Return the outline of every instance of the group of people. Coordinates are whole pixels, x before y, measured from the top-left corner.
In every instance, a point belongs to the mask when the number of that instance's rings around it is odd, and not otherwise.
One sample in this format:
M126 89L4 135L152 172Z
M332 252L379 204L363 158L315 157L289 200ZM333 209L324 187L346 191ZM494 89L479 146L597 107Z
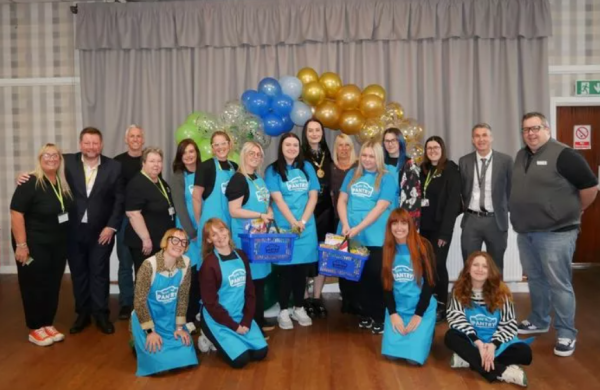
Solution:
M370 250L359 282L339 279L343 312L359 315L358 327L383 335L382 354L423 365L429 353L435 324L447 318L450 328L444 341L454 353L451 366L475 369L487 379L527 385L526 377L519 365L530 364L532 350L515 335L548 332L551 308L555 310L558 338L554 351L559 356L570 356L575 349L574 300L570 267L582 212L595 200L598 181L584 159L573 150L551 138L549 125L542 113L527 113L523 118L523 147L515 159L492 149L492 127L482 122L471 129L474 152L462 157L457 164L448 158L444 140L436 135L426 139L424 161L419 165L407 156L405 141L399 129L386 129L381 143L373 140L363 143L357 156L351 137L339 133L330 152L321 123L314 118L305 123L301 137L289 132L280 137L277 159L262 173L264 152L259 143L247 142L241 148L239 165L227 158L233 146L228 133L217 131L210 137L214 157L202 163L197 145L190 139L179 143L169 184L163 178L163 153L159 148L144 148L144 131L138 126L129 126L124 137L129 150L113 159L102 156L102 133L91 127L80 132L80 153L63 155L55 144L42 146L35 171L21 176L11 204L13 239L30 342L48 346L65 338L53 325L61 279L68 258L73 280L77 316L70 333L82 332L93 316L101 331L112 334L114 327L108 318L108 266L115 232L119 259L120 319L130 319L140 376L197 364L187 323L199 323L202 341L217 349L232 367L242 367L250 361L264 359L268 350L265 334L274 327L264 319L264 283L271 271L277 273L280 312L276 320L281 329L312 325L314 319L328 316L321 297L325 277L318 274L318 243L334 231ZM238 235L246 232L254 219L298 232L291 261L275 264L249 262ZM531 316L517 325L511 294L501 277L507 238L509 211L531 293ZM465 264L449 300L446 262L456 218L463 212L461 243ZM311 295L307 286L309 278L314 280Z

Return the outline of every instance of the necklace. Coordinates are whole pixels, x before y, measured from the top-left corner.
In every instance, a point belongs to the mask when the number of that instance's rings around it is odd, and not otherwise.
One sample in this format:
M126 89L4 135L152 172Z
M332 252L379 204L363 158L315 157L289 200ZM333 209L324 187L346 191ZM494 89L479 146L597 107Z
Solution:
M317 173L318 178L322 179L325 175L325 173L322 167L324 163L325 155L325 153L323 153L320 163L318 165L315 160L313 162L317 167L318 169L316 173Z

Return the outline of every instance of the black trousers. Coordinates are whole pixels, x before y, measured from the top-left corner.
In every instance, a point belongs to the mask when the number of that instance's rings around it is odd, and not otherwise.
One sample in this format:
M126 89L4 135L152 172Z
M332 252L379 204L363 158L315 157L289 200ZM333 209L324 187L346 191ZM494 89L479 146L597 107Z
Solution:
M371 318L378 323L384 323L385 307L383 293L383 288L381 275L382 271L382 247L368 247L370 254L369 258L365 263L359 284L358 290L360 295L359 302L362 309L362 315Z
M308 264L285 265L277 266L277 270L279 279L279 291L278 298L281 310L287 309L289 307L290 293L292 294L294 307L302 307L304 302L304 294L306 287L306 279L309 267L314 265L310 263Z
M444 310L448 301L448 293L449 279L447 267L447 259L451 243L451 239L442 247L438 246L439 232L431 230L421 230L420 234L424 237L429 240L433 247L436 260L436 271L437 277L436 284L433 291L437 298L439 310Z
M512 365L529 365L532 360L532 354L530 346L524 343L518 343L510 346L494 360L494 369L489 372L485 371L481 363L481 357L478 348L472 344L466 335L462 332L454 329L449 329L445 336L445 343L447 347L467 362L469 363L471 369L477 372L490 382L497 380L503 373L507 366Z
M339 286L342 299L343 305L351 309L356 309L360 307L359 296L359 282L352 281L342 278L338 278Z
M115 235L109 244L101 245L98 242L100 232L94 232L89 229L88 224L81 223L79 225L76 239L71 239L68 248L68 261L71 273L75 302L76 312L81 315L87 315L91 314L97 317L108 316L109 312L108 304L109 300L109 280L110 258L116 239Z
M259 327L264 327L265 323L264 310L265 312L264 303L264 294L265 284L266 278L262 278L260 279L254 279L253 282L255 290L255 308L254 319Z
M190 286L188 308L187 307L186 320L188 322L196 322L196 316L200 310L200 294L199 271L198 266L194 266L190 268L191 275L191 281Z
M216 339L204 320L201 321L201 328L204 334L215 346L220 355L227 363L230 367L238 369L243 367L247 365L250 361L258 361L262 360L267 356L268 350L268 346L258 350L248 350L243 353L235 359L231 359L224 351L219 341Z
M133 247L129 247L134 266L135 275L137 276L137 273L142 264L146 259L151 257L160 251L160 246L154 246L153 244L153 248L159 248L158 250L154 251L153 251L148 255L143 254L142 252L142 248L140 246L139 248Z
M45 326L52 326L58 306L59 293L67 259L67 246L66 241L63 243L39 244L28 242L29 251L33 261L28 265L17 264L19 286L21 294L25 315L26 324L29 329L36 330Z

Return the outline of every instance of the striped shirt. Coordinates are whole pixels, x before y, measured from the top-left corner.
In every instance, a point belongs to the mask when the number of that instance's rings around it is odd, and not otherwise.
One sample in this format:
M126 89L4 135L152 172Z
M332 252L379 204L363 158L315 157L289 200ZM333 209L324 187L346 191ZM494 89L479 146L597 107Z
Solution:
M515 316L514 305L511 301L506 300L501 309L500 321L496 330L492 338L492 342L498 346L513 339L517 334L517 322ZM451 329L455 329L464 333L474 342L479 339L476 331L466 317L465 309L458 299L453 295L451 300L447 309L447 319ZM485 306L485 302L483 298L483 294L481 290L473 290L471 298L471 302L475 305Z

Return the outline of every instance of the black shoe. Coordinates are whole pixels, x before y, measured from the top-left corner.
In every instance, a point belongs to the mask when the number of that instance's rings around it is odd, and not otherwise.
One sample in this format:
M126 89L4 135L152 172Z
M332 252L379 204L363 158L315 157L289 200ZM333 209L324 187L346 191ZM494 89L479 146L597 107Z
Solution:
M436 324L438 324L444 322L446 319L446 312L445 310L441 310L436 312Z
M314 308L315 312L315 316L321 318L326 318L328 314L328 312L323 303L321 299L313 299L312 304Z
M304 300L303 308L304 307L307 314L310 318L314 318L316 315L316 309L312 299L308 298Z
M359 323L359 328L364 329L371 329L373 325L373 321L371 318L367 317L361 317Z
M383 334L384 328L384 327L383 323L373 322L372 324L371 331L374 335L378 335Z
M85 329L85 328L91 324L91 319L89 315L81 314L79 314L76 319L75 321L70 329L70 334L75 334L79 333Z
M132 307L130 306L122 306L119 311L118 319L121 320L129 320L131 316L132 311Z
M113 334L115 331L114 325L107 318L103 316L104 317L100 317L96 318L96 324L100 331L106 334Z

